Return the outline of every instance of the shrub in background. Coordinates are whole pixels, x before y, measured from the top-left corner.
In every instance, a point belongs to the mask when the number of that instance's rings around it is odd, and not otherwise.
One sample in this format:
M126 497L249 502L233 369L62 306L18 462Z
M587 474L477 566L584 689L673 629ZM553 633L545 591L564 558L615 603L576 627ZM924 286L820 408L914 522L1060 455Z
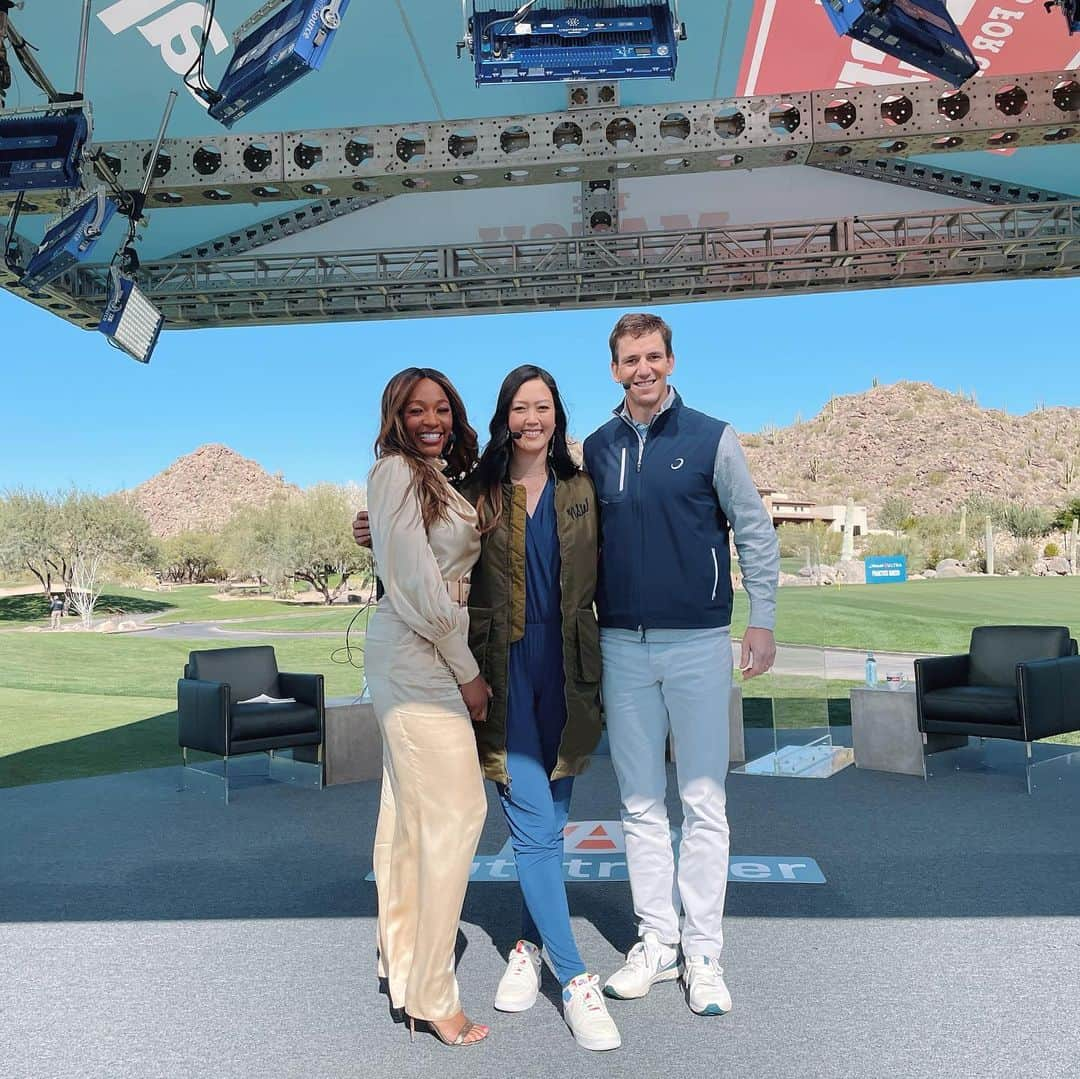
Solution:
M908 573L921 573L929 564L927 551L920 536L911 533L898 536L890 536L882 534L868 536L863 553L869 556L881 556L902 555L906 557Z
M812 564L832 563L839 558L842 548L842 533L832 531L822 521L804 524L782 523L777 530L781 555L787 557L797 557L805 561L808 557Z
M1003 571L1016 571L1023 575L1032 575L1035 561L1038 555L1037 547L1031 541L1025 541L1015 545L1011 551L996 560L996 567Z

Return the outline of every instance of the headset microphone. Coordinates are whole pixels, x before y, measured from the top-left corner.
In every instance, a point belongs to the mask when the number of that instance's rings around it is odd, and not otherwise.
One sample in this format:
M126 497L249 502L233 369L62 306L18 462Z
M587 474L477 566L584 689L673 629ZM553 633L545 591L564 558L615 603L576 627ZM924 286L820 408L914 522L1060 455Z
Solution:
M510 438L514 440L520 440L523 436L523 432L519 431L510 431Z
M625 380L620 383L624 390L627 391L632 387L634 383L634 379L632 377Z

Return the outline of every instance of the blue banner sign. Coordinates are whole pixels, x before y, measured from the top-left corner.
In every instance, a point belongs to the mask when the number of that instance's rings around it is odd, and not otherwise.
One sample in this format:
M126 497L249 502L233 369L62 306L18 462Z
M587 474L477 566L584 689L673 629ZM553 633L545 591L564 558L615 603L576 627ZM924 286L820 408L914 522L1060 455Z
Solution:
M867 584L899 583L907 581L907 559L903 554L893 556L874 556L865 558L865 580Z

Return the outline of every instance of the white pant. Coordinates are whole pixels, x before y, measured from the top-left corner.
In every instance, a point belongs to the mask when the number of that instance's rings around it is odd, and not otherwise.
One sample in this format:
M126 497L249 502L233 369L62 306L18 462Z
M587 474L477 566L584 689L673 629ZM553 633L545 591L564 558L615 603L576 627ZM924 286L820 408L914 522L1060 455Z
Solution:
M662 941L673 945L680 940L679 919L680 905L686 913L681 938L684 955L718 958L722 948L722 921L728 871L729 831L726 815L725 781L729 757L728 711L732 669L730 631L706 630L691 638L671 643L645 643L619 635L602 634L603 699L613 765L619 783L629 879L640 933L653 932ZM667 783L665 748L669 727L674 740L677 778L684 816L679 853L677 879L665 800Z

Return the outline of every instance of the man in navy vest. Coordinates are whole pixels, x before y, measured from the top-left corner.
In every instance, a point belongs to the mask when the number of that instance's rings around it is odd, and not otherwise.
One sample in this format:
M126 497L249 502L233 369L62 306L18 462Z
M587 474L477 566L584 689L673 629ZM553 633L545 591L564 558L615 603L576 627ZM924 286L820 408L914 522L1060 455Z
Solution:
M729 536L733 533L750 608L749 626L742 639L740 667L747 679L770 670L775 657L774 626L780 551L771 519L753 482L735 432L728 424L687 407L668 382L675 363L668 324L653 314L628 314L619 320L610 336L611 372L626 394L614 417L584 442L584 458L600 502L601 550L596 602L601 632L604 708L613 763L619 784L628 869L640 940L603 988L608 996L625 999L645 997L653 984L682 977L692 1011L705 1015L724 1014L732 1005L719 962L729 851L724 785L729 761L728 710L732 674ZM669 730L673 736L678 784L684 816L677 873L667 817L665 748Z

